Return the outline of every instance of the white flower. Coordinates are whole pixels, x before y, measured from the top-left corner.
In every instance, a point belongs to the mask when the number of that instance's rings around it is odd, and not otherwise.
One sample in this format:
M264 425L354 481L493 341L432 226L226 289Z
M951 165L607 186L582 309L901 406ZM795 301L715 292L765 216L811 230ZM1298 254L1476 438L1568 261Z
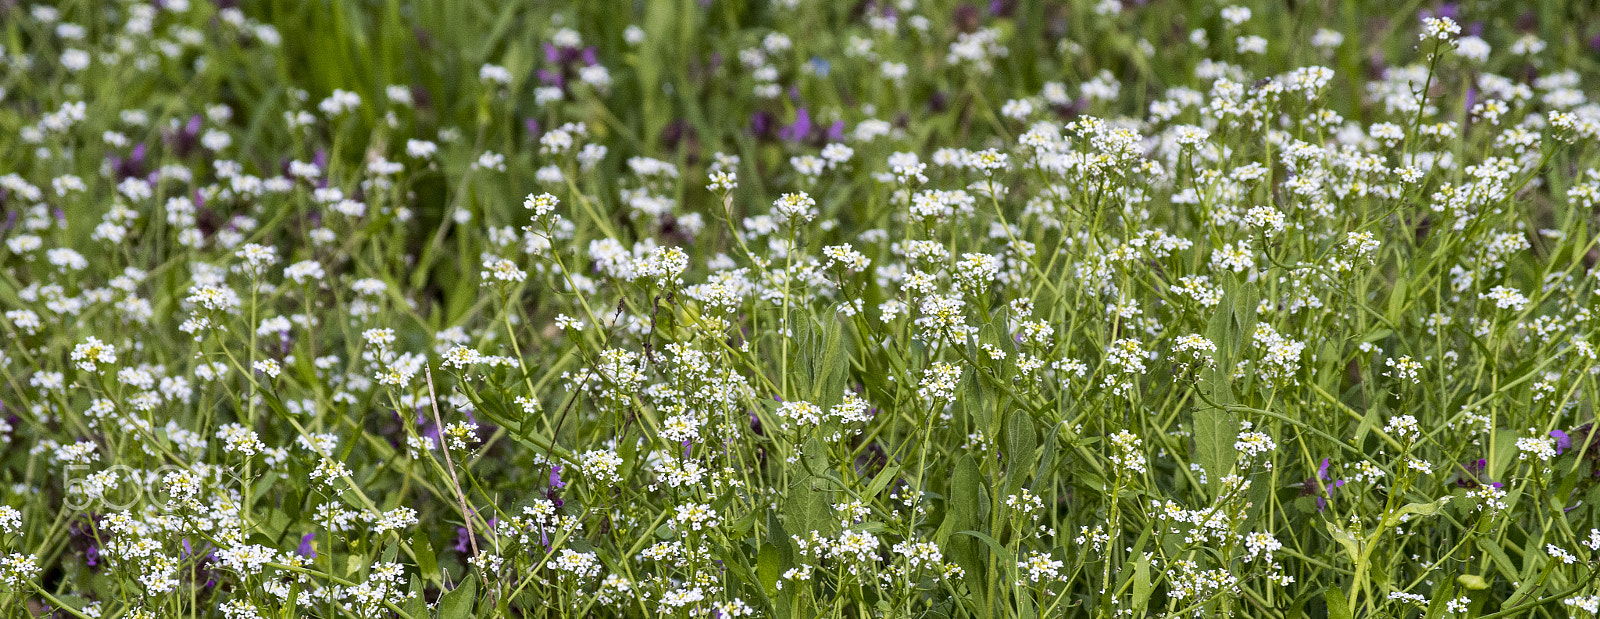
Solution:
M1496 307L1505 310L1520 311L1531 301L1516 289L1503 286L1496 286L1488 292L1479 296L1481 298L1493 301Z
M1423 19L1422 28L1419 39L1425 41L1431 39L1448 42L1462 31L1455 21L1448 17L1428 17Z
M115 350L94 336L88 336L84 342L75 346L70 357L82 371L97 372L99 364L116 364L117 356Z
M271 359L263 359L252 362L252 367L255 371L260 372L266 375L270 378L275 378L281 373L281 367L278 361Z
M774 213L787 219L808 222L816 216L816 202L805 192L784 194L773 203Z

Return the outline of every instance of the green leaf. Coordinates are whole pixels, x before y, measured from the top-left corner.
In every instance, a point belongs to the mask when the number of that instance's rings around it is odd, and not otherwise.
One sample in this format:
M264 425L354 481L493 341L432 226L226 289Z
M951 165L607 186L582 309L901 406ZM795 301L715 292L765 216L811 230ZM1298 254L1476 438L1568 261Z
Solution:
M976 461L969 454L958 461L952 476L950 494L947 503L946 530L951 532L981 529L988 513L988 501L984 489L987 485ZM950 554L953 561L963 568L968 576L981 582L984 577L984 557L981 549L974 540L953 537L949 539Z
M1002 544L989 535L977 531L967 530L955 532L955 535L968 535L981 541L991 549L999 560L1000 566L1007 566L1014 565L1015 561L1009 550Z
M761 586L766 592L769 597L776 597L778 593L776 585L778 579L784 569L782 565L782 553L778 546L766 544L761 547L757 557L757 576Z
M445 594L441 597L438 605L439 619L467 619L472 616L472 608L475 600L477 586L475 574L468 574L466 578L453 590Z
M1345 594L1341 588L1336 586L1330 586L1324 593L1324 597L1327 605L1328 615L1328 619L1353 619Z
M1398 324L1401 319L1401 315L1408 299L1408 288L1409 280L1403 273L1398 276L1388 297L1384 314L1385 319L1391 324Z
M1348 532L1329 521L1326 526L1332 538L1342 546L1352 561L1356 561L1360 555L1360 550L1361 542L1355 537Z
M1208 408L1195 411L1193 415L1195 451L1195 459L1203 468L1207 476L1207 484L1214 494L1220 491L1222 478L1229 474L1237 461L1237 451L1235 447L1240 426L1234 415L1227 410L1216 408Z
M1238 359L1242 350L1247 346L1253 336L1257 322L1257 313L1260 301L1260 295L1256 283L1246 283L1238 288L1237 294L1233 296L1233 311L1236 327L1234 335L1234 361Z
M1480 575L1470 574L1462 574L1457 577L1456 581L1469 590L1482 590L1489 588L1489 582Z
M1559 561L1543 559L1543 555L1530 553L1524 557L1525 561L1524 574L1518 587L1507 600L1507 609L1514 606L1518 607L1529 604L1536 597L1536 591L1546 585L1548 579L1552 572L1562 565ZM1536 570L1540 573L1537 576L1533 575Z
M1134 617L1143 617L1151 595L1154 589L1150 573L1150 563L1147 555L1139 552L1134 567L1133 596L1132 605Z
M428 537L420 527L413 535L411 541L412 550L414 554L419 572L424 578L432 582L439 582L440 577L436 557Z
M982 431L989 437L996 437L998 428L1001 421L998 416L993 414L993 388L985 385L983 380L974 372L966 372L965 383L963 395L963 408L974 426Z
M1041 485L1051 483L1057 448L1057 438L1062 424L1052 424L1044 439L1042 453L1035 473L1034 480L1030 486L1034 494L1042 496Z
M875 497L885 489L894 479L899 474L901 467L898 465L891 465L886 467L877 474L872 481L866 491L862 494L863 498L870 498Z
M767 510L767 535L758 554L758 573L765 589L770 592L775 592L773 603L777 611L775 616L788 616L792 615L793 601L798 591L798 587L789 587L781 591L776 590L777 579L785 571L797 565L795 545L777 510ZM767 547L776 550L776 560L775 565L767 551Z
M1445 496L1435 501L1427 503L1410 503L1400 508L1390 519L1390 527L1402 516L1407 515L1430 516L1438 513L1453 497L1451 496Z
M838 531L838 521L833 516L830 492L826 488L831 484L826 478L807 475L791 486L783 506L785 527L792 533L805 535L812 531L816 531L829 537Z
M842 322L837 320L826 320L823 331L821 353L816 370L816 394L814 400L820 405L829 407L841 401L847 384L849 365L849 357L844 347Z
M1505 577L1509 579L1519 579L1519 571L1498 543L1488 537L1480 537L1475 541L1478 548L1488 555L1498 571Z
M1441 619L1450 601L1454 599L1452 595L1454 586L1449 579L1435 579L1430 597L1430 601L1424 612L1425 619Z
M408 598L402 609L413 619L428 619L428 613L424 597L422 581L416 575L412 575L409 580Z
M1033 465L1037 442L1036 432L1032 418L1027 411L1019 408L1012 411L1007 424L1007 443L1006 492L1013 495L1021 486L1026 476L1034 471Z
M727 576L729 580L729 590L736 593L755 589L757 599L769 615L773 612L770 596L760 583L760 576L753 573L743 552L733 550L719 544L714 554L727 569Z

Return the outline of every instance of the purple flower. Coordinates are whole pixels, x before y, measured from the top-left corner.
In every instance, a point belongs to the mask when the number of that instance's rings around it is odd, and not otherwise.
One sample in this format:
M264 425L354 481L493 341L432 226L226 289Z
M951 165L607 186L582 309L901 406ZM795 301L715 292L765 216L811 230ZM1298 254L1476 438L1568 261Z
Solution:
M1458 487L1467 488L1475 488L1481 485L1487 485L1498 488L1503 487L1503 483L1495 482L1484 484L1481 478L1482 473L1486 470L1487 464L1486 459L1476 459L1478 460L1468 462L1461 466L1463 474L1459 475L1455 483Z
M988 11L990 14L997 17L1008 18L1012 17L1016 7L1016 2L1005 0L992 0L989 4Z
M965 33L970 33L976 31L981 24L981 18L980 11L976 6L967 3L963 3L954 10L951 20L959 31Z
M177 156L182 157L186 156L199 145L199 137L202 126L202 117L198 114L194 114L182 129L176 132L165 132L164 138Z
M119 181L129 178L146 176L147 171L144 164L148 147L142 141L134 147L127 158L113 156L109 157L114 176Z
M1333 480L1329 483L1321 483L1329 481L1330 458L1324 458L1318 468L1315 480L1308 480L1303 489L1302 495L1317 493L1315 500L1318 511L1325 509L1327 504L1327 497L1331 495L1332 490L1342 486L1347 482L1343 479Z
M78 548L84 555L86 565L91 568L99 566L100 551L97 544L99 539L97 516L90 514L86 519L75 521L69 526L69 540L73 547Z
M759 111L752 114L750 120L750 133L757 138L765 138L770 137L772 132L775 121L771 113L763 111Z
M565 80L561 72L548 69L541 69L537 71L537 75L543 84L559 87L564 87Z
M552 488L563 488L566 484L561 477L561 472L564 468L560 465L552 465L550 474L549 475L549 483Z
M593 47L584 48L566 47L559 47L551 43L544 43L543 48L546 63L557 66L552 70L539 70L540 77L545 83L560 86L564 84L563 75L574 69L573 65L580 63L589 66L598 64L597 50Z
M807 108L801 107L796 111L796 120L792 123L781 128L778 132L779 139L790 142L798 142L807 138L813 130L813 126L809 112Z
M1454 20L1459 20L1459 7L1454 3L1443 3L1437 11L1426 9L1418 9L1417 14L1418 22L1431 17L1446 18Z
M440 441L440 429L432 421L431 417L419 410L417 413L418 434L422 437L429 440L431 444L442 444Z
M1556 439L1556 451L1557 455L1561 455L1566 450L1572 448L1572 440L1568 434L1560 430L1552 430L1548 434Z
M314 533L308 533L302 537L301 541L297 549L297 553L304 558L315 559L317 555L312 543L316 534Z

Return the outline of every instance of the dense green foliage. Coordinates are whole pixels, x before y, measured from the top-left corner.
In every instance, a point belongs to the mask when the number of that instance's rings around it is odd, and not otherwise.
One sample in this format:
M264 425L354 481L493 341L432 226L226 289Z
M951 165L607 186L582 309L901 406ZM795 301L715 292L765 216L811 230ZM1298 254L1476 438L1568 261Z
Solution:
M1600 101L1600 9L1588 2L989 2L359 0L0 3L0 617L436 618L519 617L1592 617L1600 610L1600 431L1596 431Z

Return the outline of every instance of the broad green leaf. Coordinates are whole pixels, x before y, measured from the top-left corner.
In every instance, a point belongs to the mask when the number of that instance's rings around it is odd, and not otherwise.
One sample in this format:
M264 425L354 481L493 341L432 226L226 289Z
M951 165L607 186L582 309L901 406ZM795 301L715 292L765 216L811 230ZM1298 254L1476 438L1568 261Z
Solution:
M991 536L977 531L966 530L964 531L958 531L955 535L963 535L970 536L977 539L990 548L998 559L1000 565L1004 568L1015 564L1015 561L1010 551L1002 544Z
M1330 521L1326 526L1332 538L1343 547L1351 560L1355 561L1360 555L1361 541L1351 534Z
M1145 610L1148 606L1154 588L1151 578L1149 557L1143 553L1139 553L1135 561L1132 606L1134 611L1133 615L1137 617L1144 617Z
M1397 278L1389 293L1384 314L1385 319L1391 324L1398 324L1401 319L1401 315L1408 299L1407 290L1408 292L1409 278L1402 272Z
M902 468L898 465L891 465L886 467L875 476L867 489L862 495L865 498L875 497L891 484Z
M847 387L849 364L849 356L842 337L843 323L838 320L825 320L822 334L820 354L816 371L816 393L813 400L821 406L829 407L840 402Z
M1052 482L1056 456L1058 435L1062 424L1052 424L1044 439L1042 453L1030 488L1035 495L1042 495L1044 485Z
M833 483L825 478L807 475L801 478L790 487L783 506L785 528L792 533L805 535L812 531L817 531L826 536L834 535L839 528L838 521L833 515L830 490L825 489Z
M1260 296L1256 283L1250 282L1237 287L1237 293L1232 300L1236 332L1234 334L1235 344L1234 361L1238 360L1242 355L1241 351L1250 346L1257 322L1257 315L1260 302Z
M409 580L408 598L402 609L413 619L428 619L428 613L423 590L423 583L416 575L412 575Z
M951 479L950 494L947 503L946 529L951 532L982 529L988 513L988 501L985 492L985 480L975 460L969 455L961 458L957 463ZM966 571L967 576L981 583L984 576L984 554L975 539L957 537L952 535L949 539L950 555L954 561Z
M1353 619L1345 593L1340 587L1334 586L1330 586L1324 593L1324 597L1327 605L1328 613L1328 619Z
M476 575L469 573L462 582L458 584L456 588L441 596L438 606L438 619L467 619L471 617L477 589Z
M1215 408L1204 408L1193 412L1195 459L1203 468L1207 476L1207 484L1214 495L1220 491L1222 478L1229 474L1237 461L1237 451L1235 447L1240 426L1234 415L1227 410Z
M777 581L784 569L782 565L782 554L778 546L770 544L763 544L758 554L757 561L757 575L761 586L766 592L769 597L776 597L778 593L776 586Z
M1468 574L1462 574L1457 577L1458 583L1470 590L1482 590L1489 588L1489 582L1480 575Z
M1425 619L1439 619L1447 608L1449 601L1455 599L1450 594L1455 585L1448 579L1435 579L1429 603L1424 613Z
M440 576L435 554L428 537L422 529L418 528L413 534L411 541L412 550L415 556L419 572L423 577L431 582L439 582Z
M1424 516L1434 515L1450 501L1452 497L1447 496L1432 502L1426 503L1411 503L1406 505L1399 509L1397 513L1402 515L1407 514L1412 514Z
M1019 408L1013 410L1008 420L1006 432L1007 447L1006 454L1006 492L1013 495L1021 487L1026 476L1035 471L1033 465L1037 443L1037 438L1032 416L1026 411Z

